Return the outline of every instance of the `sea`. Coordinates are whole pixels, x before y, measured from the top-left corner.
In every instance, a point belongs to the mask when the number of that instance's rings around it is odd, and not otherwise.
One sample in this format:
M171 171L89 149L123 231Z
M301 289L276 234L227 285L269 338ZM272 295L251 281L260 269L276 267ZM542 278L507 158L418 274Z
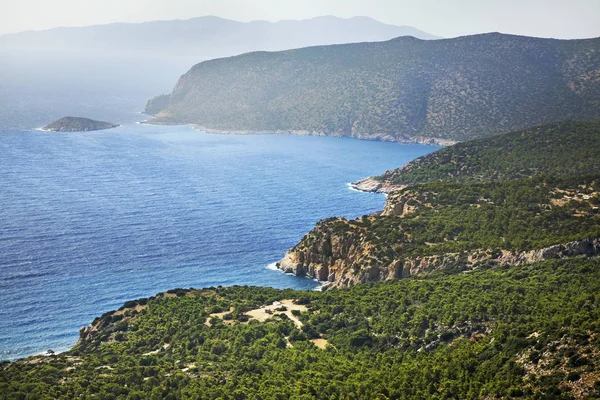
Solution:
M11 360L51 350L62 352L76 344L79 329L104 312L118 308L127 300L152 296L167 289L227 285L250 285L311 290L318 288L319 282L282 273L273 267L320 219L333 216L358 217L382 209L385 199L384 195L359 192L348 187L350 182L397 167L413 159L436 150L436 146L402 144L329 137L282 135L221 135L205 133L190 126L155 126L138 123L148 118L137 111L144 106L139 98L112 98L105 96L98 102L88 93L56 101L45 101L42 96L0 85L0 105L4 106L0 116L0 360ZM64 115L86 116L122 124L118 129L85 133L53 133L35 129Z

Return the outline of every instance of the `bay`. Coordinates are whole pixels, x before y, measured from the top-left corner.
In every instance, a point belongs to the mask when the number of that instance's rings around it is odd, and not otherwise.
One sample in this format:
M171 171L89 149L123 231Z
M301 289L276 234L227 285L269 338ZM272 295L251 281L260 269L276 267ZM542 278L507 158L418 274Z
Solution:
M383 208L385 196L350 190L347 183L394 168L438 148L432 146L363 141L343 138L284 135L217 135L201 132L189 126L155 126L130 123L108 131L81 133L63 133L0 129L0 360L10 360L51 349L62 352L75 344L79 328L105 312L119 307L127 300L148 296L177 287L205 287L221 285L253 285L313 290L319 284L309 279L293 277L268 268L307 233L319 219L335 216L354 218Z

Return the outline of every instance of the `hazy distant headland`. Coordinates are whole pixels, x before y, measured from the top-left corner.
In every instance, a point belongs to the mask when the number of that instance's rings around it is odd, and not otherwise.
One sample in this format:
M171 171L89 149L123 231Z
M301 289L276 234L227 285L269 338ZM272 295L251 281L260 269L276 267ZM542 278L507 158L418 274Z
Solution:
M84 54L102 50L111 54L128 54L135 53L156 54L164 56L186 56L193 55L201 59L227 56L257 50L278 50L326 44L380 41L407 35L423 39L440 39L438 37L409 26L398 26L385 24L368 17L340 18L333 16L326 16L302 20L291 20L275 22L263 21L241 22L220 18L213 15L184 20L158 21L139 23L117 23L84 27L57 28L41 31L30 31L0 36L0 48L6 51L23 49Z
M552 122L571 119L592 120L600 117L600 39L558 40L490 33L442 40L426 41L411 37L400 37L389 41L313 47L272 53L256 52L197 64L181 77L170 95L162 95L149 102L146 111L156 116L150 123L165 124L194 124L210 130L236 132L290 132L304 134L343 136L366 139L447 144Z
M358 17L346 19L329 16L297 21L292 20L276 22L258 21L246 23L208 16L188 20L158 21L142 23L118 23L86 27L58 28L40 31L30 31L0 36L0 106L5 112L0 115L0 127L17 128L33 128L63 115L94 114L110 120L116 113L122 122L130 114L140 111L148 98L171 90L178 78L194 64L205 60L260 50L274 51L316 45L387 40L404 34L431 40L437 37L411 27L387 25L366 17Z

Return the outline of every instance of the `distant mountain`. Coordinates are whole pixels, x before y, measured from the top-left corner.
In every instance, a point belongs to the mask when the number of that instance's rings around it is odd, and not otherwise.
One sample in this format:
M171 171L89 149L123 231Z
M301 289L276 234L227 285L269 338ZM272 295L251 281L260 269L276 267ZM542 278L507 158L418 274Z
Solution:
M118 23L85 27L59 28L42 31L30 31L0 36L0 48L7 50L38 49L45 52L54 51L77 53L84 53L101 51L113 54L122 53L159 54L165 56L195 56L201 59L228 56L256 50L279 50L316 45L385 40L404 35L408 35L424 39L436 39L436 37L412 27L388 25L367 17L357 17L346 19L330 16L326 16L299 21L293 20L274 22L263 21L239 22L212 16L207 16L184 20L160 21L141 23Z
M149 97L171 90L178 78L193 65L204 60L260 50L281 50L313 45L386 40L402 35L430 38L435 37L414 28L388 25L363 17L345 19L334 17L323 17L299 21L283 21L274 23L263 21L244 23L213 17L201 17L188 20L125 23L75 28L59 28L42 31L32 31L0 36L0 109L0 128L32 128L65 115L89 115L96 118L123 122L140 119L134 114L141 110Z
M156 114L155 123L193 123L210 129L228 131L277 131L342 136L371 139L446 143L490 135L566 119L600 119L600 39L574 40L555 40L492 33L426 42L409 36L382 42L313 47L273 53L259 52L197 64L179 80L168 99L159 98L165 108Z

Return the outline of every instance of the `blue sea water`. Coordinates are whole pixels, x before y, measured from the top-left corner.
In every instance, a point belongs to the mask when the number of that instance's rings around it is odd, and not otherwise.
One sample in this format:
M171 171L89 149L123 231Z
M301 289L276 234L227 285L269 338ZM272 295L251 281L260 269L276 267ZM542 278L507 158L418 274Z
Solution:
M78 329L106 311L117 308L130 299L149 296L176 287L203 287L221 285L257 285L281 288L314 289L318 283L308 279L289 276L266 267L276 261L322 218L333 216L357 217L381 209L385 200L383 195L363 193L349 189L346 183L396 167L417 157L436 150L435 146L407 145L338 138L283 135L216 135L204 133L187 126L169 127L129 123L116 129L89 133L54 133L31 130L0 130L0 360L13 359L52 349L59 351L69 349L77 341Z

